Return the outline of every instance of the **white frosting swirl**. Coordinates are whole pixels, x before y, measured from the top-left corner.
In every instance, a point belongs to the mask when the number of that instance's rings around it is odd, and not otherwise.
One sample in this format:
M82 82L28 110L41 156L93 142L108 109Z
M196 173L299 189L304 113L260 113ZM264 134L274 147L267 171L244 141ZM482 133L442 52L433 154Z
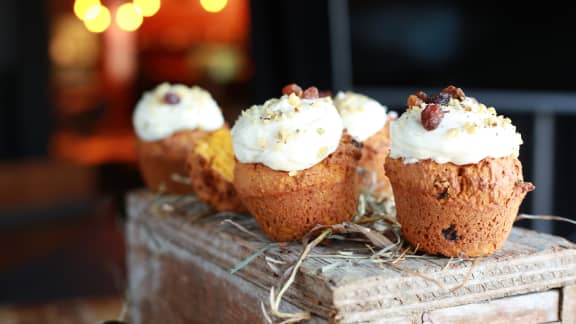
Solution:
M330 97L314 99L301 99L294 94L285 95L278 99L270 99L262 105L256 105L242 112L231 131L235 155L239 162L246 163L261 163L274 170L287 171L297 171L306 169L313 166L335 151L339 144L343 129L342 121Z
M383 128L387 120L386 107L375 100L364 95L352 92L339 92L335 97L334 102L339 113L343 121L344 128L346 128L348 133L358 142L362 142Z
M522 143L521 135L516 132L516 127L512 125L510 119L503 116L497 116L495 109L479 103L473 98L468 97L463 100L451 99L447 105L441 105L445 115L436 129L429 131L424 128L421 123L421 112L426 106L425 102L420 106L409 107L397 120L391 122L391 158L403 158L405 163L414 163L422 160L431 159L438 163L444 163L451 162L458 165L472 164L488 157L497 158L511 155L518 156L519 152L519 147Z
M208 131L212 131L221 128L224 123L224 118L218 105L209 93L205 90L197 86L189 87L179 84L171 85L167 83L163 83L151 91L144 93L137 105L133 115L133 122L136 133L141 140L146 141L156 141L170 136L178 131L200 129ZM166 102L165 97L168 92L176 96L173 104Z

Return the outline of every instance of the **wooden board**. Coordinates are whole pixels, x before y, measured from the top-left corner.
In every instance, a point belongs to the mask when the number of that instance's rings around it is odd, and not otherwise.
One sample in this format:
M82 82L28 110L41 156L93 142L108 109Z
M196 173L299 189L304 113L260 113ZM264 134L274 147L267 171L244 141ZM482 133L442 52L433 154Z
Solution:
M225 322L234 319L239 322L262 320L261 310L253 306L266 301L270 286L278 284L278 275L267 262L266 257L280 261L287 266L297 259L302 246L296 242L286 246L270 245L251 218L228 213L221 213L197 219L199 215L210 214L208 208L193 197L179 198L178 203L187 212L173 216L170 204L161 203L175 198L159 198L143 191L130 194L128 198L129 223L128 228L129 259L130 311L134 323L148 322L163 307L174 312L181 312L186 309L220 314L210 320ZM424 316L444 316L440 309L471 304L479 304L499 298L546 291L576 284L576 245L564 239L515 227L504 247L493 255L475 262L463 261L452 263L447 258L408 259L399 263L403 271L385 264L382 268L372 264L357 264L340 259L317 257L306 259L294 283L285 296L286 308L310 310L320 318L339 323L374 322L384 319L422 323ZM267 251L234 275L228 274L228 270L266 245ZM313 255L329 255L335 253L335 245L315 247ZM222 221L230 218L256 234L255 238ZM558 290L554 290L545 300L559 299ZM241 294L237 296L226 295L227 290ZM548 317L540 315L548 321L562 320ZM561 314L558 305L555 314Z

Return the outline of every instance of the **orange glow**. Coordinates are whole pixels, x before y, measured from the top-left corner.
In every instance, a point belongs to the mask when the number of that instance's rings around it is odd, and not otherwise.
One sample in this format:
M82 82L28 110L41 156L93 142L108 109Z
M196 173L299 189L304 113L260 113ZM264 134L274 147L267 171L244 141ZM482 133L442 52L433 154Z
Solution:
M216 13L222 11L226 6L228 2L228 0L200 0L200 3L203 9L207 11L212 13Z
M116 22L121 29L129 32L137 30L141 25L143 21L143 18L138 7L131 3L124 3L117 9L116 14Z
M111 16L110 12L108 8L103 6L99 6L98 8L92 7L87 13L84 22L85 27L90 31L96 33L100 33L106 30L110 26L111 22Z
M134 5L140 9L142 16L146 17L150 17L156 14L159 10L161 6L161 1L159 0L133 0Z
M88 13L91 8L99 7L102 5L101 4L100 0L76 0L74 3L73 9L76 16L81 20L85 20Z

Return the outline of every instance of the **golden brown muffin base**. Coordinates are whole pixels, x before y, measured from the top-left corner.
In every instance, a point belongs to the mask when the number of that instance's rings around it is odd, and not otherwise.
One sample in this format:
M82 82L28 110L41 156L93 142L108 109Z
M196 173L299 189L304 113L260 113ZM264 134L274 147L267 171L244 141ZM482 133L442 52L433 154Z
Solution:
M246 210L235 190L233 183L229 181L222 175L212 167L212 161L205 158L194 150L190 152L188 159L188 167L192 186L197 196L217 211L227 211L244 212ZM229 154L233 155L233 149L231 148L222 148L220 154Z
M455 257L463 255L471 257L489 255L502 246L508 237L517 214L519 206L526 194L535 188L531 183L523 182L522 167L519 160L511 156L500 158L486 158L478 163L460 166L452 163L438 164L431 160L427 160L411 164L404 164L402 159L387 158L386 163L386 171L394 191L398 220L401 225L404 238L419 249L430 254L439 254L450 257Z
M337 150L318 164L308 169L300 171L291 177L287 172L273 170L260 163L243 163L237 162L234 171L234 184L242 201L265 233L274 241L288 241L301 239L311 228L318 224L330 225L340 223L351 219L354 215L357 203L356 180L356 168L360 155L360 150L352 142L350 135L344 134Z
M167 138L158 141L148 142L137 139L136 146L140 169L144 181L147 187L153 191L158 191L163 188L166 193L184 194L194 192L191 185L176 182L172 180L172 175L176 174L184 177L188 177L188 172L186 162L189 152L193 150L196 141L200 138L206 136L209 132L201 130L189 130L178 132Z
M386 175L384 165L390 149L390 123L388 120L382 129L365 140L363 144L361 152L362 156L359 162L359 166L366 171L360 172L358 182L362 190L375 193L378 198L385 198L392 197L392 188L389 180ZM373 175L375 173L375 180Z

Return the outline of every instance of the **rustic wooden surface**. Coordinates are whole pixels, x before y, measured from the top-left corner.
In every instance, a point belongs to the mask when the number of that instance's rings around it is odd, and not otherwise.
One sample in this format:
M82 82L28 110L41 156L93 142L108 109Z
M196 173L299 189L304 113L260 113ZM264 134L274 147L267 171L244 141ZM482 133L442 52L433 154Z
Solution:
M424 314L422 318L424 323L450 323L473 324L482 324L486 323L497 324L551 323L559 320L560 291L555 289L549 291L497 299L485 303L477 304L471 304L430 311Z
M567 286L562 289L561 318L564 324L576 324L576 284L571 286Z
M387 321L417 323L451 314L450 308L460 307L473 313L491 309L502 313L500 317L523 318L549 322L569 319L571 315L566 307L573 307L573 302L565 298L574 294L573 290L565 288L560 295L559 288L576 284L576 245L558 237L515 228L505 246L493 255L476 261L451 262L445 258L408 259L398 263L403 270L385 265L381 268L371 264L355 264L348 260L320 257L309 258L303 264L294 284L285 295L285 309L305 309L328 321L346 323ZM270 258L284 262L276 267L284 268L296 260L301 249L301 244L293 243L286 246L272 245L259 231L253 220L247 216L225 213L199 217L210 213L207 207L193 198L158 197L140 190L128 196L129 291L131 323L152 323L156 314L178 314L171 323L179 323L178 319L185 319L189 322L225 322L246 323L264 320L258 306L261 300L267 303L270 286L278 284L279 275L269 264ZM268 247L267 251L234 275L228 274L228 270L263 247ZM342 247L332 244L314 248L313 255L333 254ZM225 218L230 219L259 235L253 237L224 222ZM552 305L556 299L556 308L547 312L541 307L527 306L539 299L543 305ZM486 302L507 296L518 296L511 300ZM505 314L503 310L511 307L518 309L518 313ZM560 314L565 318L552 318L550 313ZM471 270L470 280L464 280ZM559 305L562 296L563 310ZM533 311L522 313L521 309ZM544 291L539 295L529 294ZM172 209L177 205L177 213Z

